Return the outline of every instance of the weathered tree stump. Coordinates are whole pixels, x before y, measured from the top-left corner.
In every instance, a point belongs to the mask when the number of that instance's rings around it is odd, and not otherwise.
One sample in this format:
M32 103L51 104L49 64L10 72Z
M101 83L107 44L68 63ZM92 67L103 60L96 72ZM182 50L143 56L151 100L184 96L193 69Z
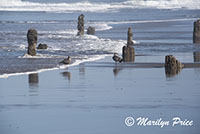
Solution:
M185 66L177 60L176 59L173 55L167 55L165 58L165 67L169 68L173 68L171 69L176 68L174 69L178 68L182 68Z
M95 35L95 28L90 26L90 27L87 28L87 34L90 35Z
M122 52L123 63L124 62L134 62L135 60L135 51L133 47L129 45L130 46L124 46Z
M78 31L77 35L84 35L84 15L82 13L78 18L78 23L77 27Z
M177 60L176 59L175 57L171 55L167 55L165 58L165 72L167 77L171 77L176 75L181 71L184 66L182 63Z
M130 45L134 45L133 41L133 37L131 36L133 36L132 29L131 27L128 28L127 37L127 46Z
M200 43L200 20L198 20L194 22L194 26L193 35L193 43Z
M128 29L127 36L128 34L127 41L127 45L122 48L122 54L123 62L134 62L135 60L135 51L133 47L133 43L134 44L132 40L132 34L133 36L132 29L130 26Z
M32 28L33 29L29 29L27 34L28 48L28 52L27 53L32 56L36 56L36 51L37 37L37 31L36 30Z

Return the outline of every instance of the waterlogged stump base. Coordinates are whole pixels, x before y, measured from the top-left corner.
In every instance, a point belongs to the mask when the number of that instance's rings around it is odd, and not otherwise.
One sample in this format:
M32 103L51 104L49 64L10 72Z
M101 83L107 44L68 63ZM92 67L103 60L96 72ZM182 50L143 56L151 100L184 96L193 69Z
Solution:
M171 77L176 75L180 73L180 72L184 66L182 63L177 60L176 59L173 55L167 55L165 58L165 72L167 77Z
M130 46L124 46L122 52L123 62L134 62L135 60L135 51L133 47L129 45Z

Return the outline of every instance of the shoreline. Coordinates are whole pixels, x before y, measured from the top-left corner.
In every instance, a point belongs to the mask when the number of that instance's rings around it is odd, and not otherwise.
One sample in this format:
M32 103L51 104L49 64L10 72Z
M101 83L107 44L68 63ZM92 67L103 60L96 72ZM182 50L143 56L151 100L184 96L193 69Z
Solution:
M0 75L0 79L6 79L13 76L26 75L37 73L47 72L50 71L66 69L67 68L77 66L83 63L91 62L89 63L91 64L87 66L92 67L113 67L130 68L164 68L165 64L163 60L163 62L130 62L120 63L116 63L112 60L112 56L110 55L102 55L99 57L93 58L80 61L77 61L69 65L62 65L57 67L44 69L40 69L35 71L26 72L12 73L8 74L4 74ZM197 63L193 62L189 63L190 62L181 62L184 64L184 68L200 68L200 63L196 62ZM139 56L146 56L144 55L138 55ZM98 61L103 61L102 63ZM108 61L110 62L105 62ZM137 58L137 54L136 56ZM154 57L156 57L155 55ZM93 64L94 62L94 66Z
M77 66L81 64L82 63L86 62L90 62L102 59L108 56L109 55L102 55L102 56L94 58L95 57L84 60L80 61L77 61L71 64L67 65L62 65L57 67L44 69L40 69L35 71L26 72L12 73L8 74L4 74L0 75L0 79L5 79L9 77L23 75L27 75L35 73L40 73L48 71L52 71L56 70L63 69L74 66Z

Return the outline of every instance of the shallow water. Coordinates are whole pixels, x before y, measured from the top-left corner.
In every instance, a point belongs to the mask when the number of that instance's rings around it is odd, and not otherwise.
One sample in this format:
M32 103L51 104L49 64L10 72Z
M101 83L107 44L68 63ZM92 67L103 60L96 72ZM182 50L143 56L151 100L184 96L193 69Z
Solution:
M77 66L62 70L10 77L7 79L0 79L1 90L0 103L0 132L11 134L16 133L29 134L42 133L58 134L67 133L114 133L161 133L165 134L169 133L175 133L182 134L186 133L199 134L199 114L200 109L199 104L199 84L200 70L197 68L183 69L177 76L169 77L165 74L164 68L133 68L117 65L111 62L111 58L100 61L83 63ZM161 128L158 126L139 126L135 125L131 127L127 127L124 123L126 116L131 116L135 118L140 117L147 117L153 120L160 118L171 121L173 117L177 117L194 121L194 125L189 127L183 126L178 126L172 127L171 125Z

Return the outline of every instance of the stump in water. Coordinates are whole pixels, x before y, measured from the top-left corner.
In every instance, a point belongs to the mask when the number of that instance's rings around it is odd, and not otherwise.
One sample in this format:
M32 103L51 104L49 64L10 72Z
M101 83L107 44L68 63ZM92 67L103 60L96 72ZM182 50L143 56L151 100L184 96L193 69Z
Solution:
M89 28L88 26L87 33L89 35L95 35L95 28L90 26Z
M194 22L194 26L193 35L193 43L200 43L200 20L198 20Z
M77 27L78 31L77 35L84 35L84 15L82 13L78 18L78 23Z
M36 56L36 51L37 37L37 31L36 30L32 28L33 29L29 29L27 34L28 48L28 52L27 53L32 56Z
M124 62L134 62L135 60L135 51L133 47L131 46L124 46L122 52L123 53L122 56Z
M133 47L133 43L134 44L132 40L132 38L133 32L132 34L132 29L130 26L128 29L127 36L128 34L127 41L127 45L123 47L122 52L123 61L126 62L134 62L135 60L135 51Z
M167 77L171 77L174 76L180 72L184 66L182 63L177 60L176 59L173 55L167 55L165 58L165 72Z

